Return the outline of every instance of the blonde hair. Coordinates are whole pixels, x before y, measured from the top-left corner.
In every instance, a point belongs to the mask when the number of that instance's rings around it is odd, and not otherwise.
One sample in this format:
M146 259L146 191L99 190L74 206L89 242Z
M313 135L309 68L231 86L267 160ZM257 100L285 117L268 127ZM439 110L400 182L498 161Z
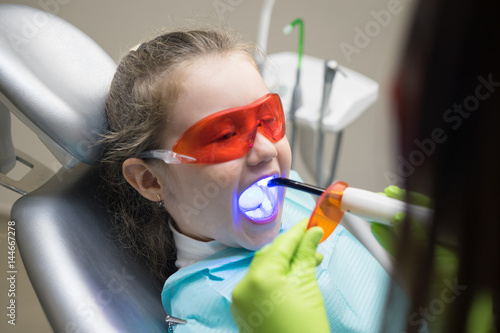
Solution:
M255 55L258 51L255 45L246 41L238 34L221 29L182 30L166 33L140 45L137 49L129 52L120 62L115 73L106 102L106 112L109 124L109 132L104 136L105 151L101 164L107 208L113 216L113 225L115 233L125 248L136 254L138 260L146 265L159 280L163 281L175 271L176 249L168 223L171 218L167 211L138 193L124 178L122 171L122 165L125 160L143 151L162 148L161 140L164 136L167 115L175 103L182 81L182 70L200 58L208 56L224 56L235 52L245 54L255 65ZM150 161L146 163L164 162Z

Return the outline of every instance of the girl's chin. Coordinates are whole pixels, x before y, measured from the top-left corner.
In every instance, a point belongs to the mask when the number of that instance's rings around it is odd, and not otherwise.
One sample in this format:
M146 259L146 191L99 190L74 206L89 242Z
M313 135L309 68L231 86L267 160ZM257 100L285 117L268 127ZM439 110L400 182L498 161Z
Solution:
M271 243L279 233L280 229L280 224L276 218L264 224L259 224L249 221L248 225L251 227L251 230L246 230L244 243L242 247L252 251L258 250L267 244Z
M250 251L257 251L264 247L266 245L270 243L271 243L274 238L272 238L267 241L262 243L251 244L247 246L243 247L246 249Z

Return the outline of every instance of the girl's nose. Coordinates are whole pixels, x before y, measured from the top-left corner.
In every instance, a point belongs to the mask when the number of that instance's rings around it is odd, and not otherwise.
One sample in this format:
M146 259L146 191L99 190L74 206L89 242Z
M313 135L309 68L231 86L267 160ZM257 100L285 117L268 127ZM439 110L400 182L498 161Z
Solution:
M278 152L274 144L258 131L256 135L254 143L248 154L247 159L247 163L252 166L257 165L263 162L267 162L271 160L277 156Z

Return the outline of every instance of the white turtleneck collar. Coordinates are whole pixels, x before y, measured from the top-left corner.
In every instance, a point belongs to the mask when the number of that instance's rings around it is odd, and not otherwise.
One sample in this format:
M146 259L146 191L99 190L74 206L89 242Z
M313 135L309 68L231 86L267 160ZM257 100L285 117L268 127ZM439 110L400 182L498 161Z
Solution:
M175 265L178 269L182 268L202 260L226 248L226 246L219 242L214 240L206 242L197 240L180 233L170 224L169 224L172 231L174 240L177 250L177 258Z

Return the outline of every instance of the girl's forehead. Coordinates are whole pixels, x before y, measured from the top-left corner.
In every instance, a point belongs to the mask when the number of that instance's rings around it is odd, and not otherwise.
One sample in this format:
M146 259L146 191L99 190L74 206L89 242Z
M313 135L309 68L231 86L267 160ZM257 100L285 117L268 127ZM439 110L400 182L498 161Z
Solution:
M254 63L247 56L240 54L232 54L227 56L211 57L205 57L185 67L180 78L183 82L179 84L178 95L176 101L167 117L168 121L169 133L179 136L192 125L198 121L216 112L227 109L242 106L249 104L268 93L268 90Z

